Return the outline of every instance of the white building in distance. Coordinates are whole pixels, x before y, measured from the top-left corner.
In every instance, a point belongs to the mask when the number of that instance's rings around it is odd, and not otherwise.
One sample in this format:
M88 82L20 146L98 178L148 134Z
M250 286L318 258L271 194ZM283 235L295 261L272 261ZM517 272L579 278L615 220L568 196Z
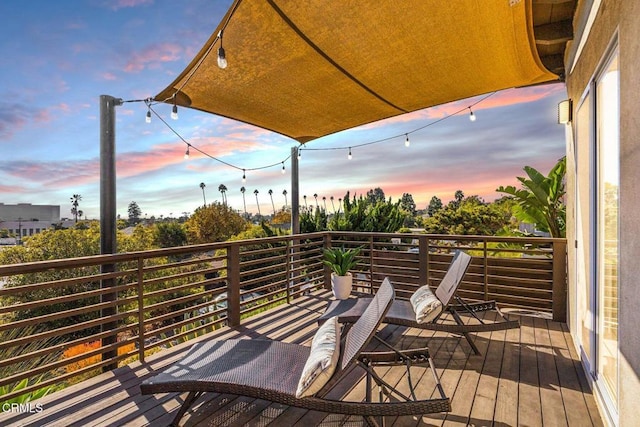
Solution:
M0 203L0 240L0 244L17 244L24 237L33 235L52 227L57 224L67 227L73 225L73 221L66 220L61 220L60 215L60 205L34 205L27 203L20 203L15 205Z

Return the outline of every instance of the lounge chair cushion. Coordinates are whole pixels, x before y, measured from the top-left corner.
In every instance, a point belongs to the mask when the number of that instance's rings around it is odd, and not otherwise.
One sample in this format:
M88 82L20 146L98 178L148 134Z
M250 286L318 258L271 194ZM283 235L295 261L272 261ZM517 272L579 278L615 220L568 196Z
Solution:
M340 326L337 315L329 319L319 327L312 341L310 353L302 372L298 385L296 393L297 398L312 396L320 390L329 380L337 367L340 350Z
M433 321L441 312L443 308L442 302L435 296L427 284L416 290L410 298L410 301L413 307L416 317L416 322L420 324Z

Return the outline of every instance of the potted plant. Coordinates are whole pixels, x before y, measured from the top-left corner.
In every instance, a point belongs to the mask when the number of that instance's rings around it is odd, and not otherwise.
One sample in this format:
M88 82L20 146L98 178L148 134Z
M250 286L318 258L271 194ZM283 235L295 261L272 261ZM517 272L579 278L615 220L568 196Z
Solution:
M361 248L347 249L335 247L325 248L323 252L324 257L323 264L329 267L332 271L331 278L332 288L334 295L337 299L347 299L351 293L352 287L352 276L349 270L355 267L360 261L357 257L360 252Z

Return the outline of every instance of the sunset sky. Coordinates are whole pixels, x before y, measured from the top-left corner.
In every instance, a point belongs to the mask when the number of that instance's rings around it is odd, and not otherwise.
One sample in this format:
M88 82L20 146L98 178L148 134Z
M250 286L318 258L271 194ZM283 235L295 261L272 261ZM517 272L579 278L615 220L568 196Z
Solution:
M0 45L2 59L0 92L0 203L60 204L62 217L70 217L70 196L81 193L80 208L89 219L99 217L99 96L104 94L127 100L150 98L166 87L187 65L215 29L232 0L209 1L120 0L50 1L29 1L29 8L16 1L0 1L0 16L4 17ZM515 185L526 164L546 173L565 152L564 126L556 124L556 105L568 96L562 83L498 92L473 107L477 120L471 123L467 111L450 116L483 98L482 96L408 114L314 140L303 149L300 165L300 195L307 195L307 203L314 203L313 196L342 198L347 191L360 195L377 186L396 201L404 193L411 193L419 209L425 208L434 194L446 202L459 190L491 201L500 196L494 190L501 185ZM126 103L116 109L117 212L126 218L128 203L136 201L146 216L179 216L204 204L200 182L205 183L206 202L221 201L218 185L226 185L228 203L236 209L243 210L241 186L245 185L247 211L257 212L255 189L263 215L273 212L268 190L272 189L276 209L284 205L283 189L291 194L289 159L295 141L277 134L217 116L181 108L179 121L169 119L171 106L158 105L153 108L190 144L210 155L241 168L251 169L276 164L271 168L247 172L247 183L241 183L242 172L193 151L188 161L183 158L186 144L155 116L150 124L145 123L145 103ZM405 147L405 134L424 128L410 135L411 147ZM352 146L353 159L347 160L347 149ZM384 143L356 146L388 138ZM283 160L287 173L281 174Z

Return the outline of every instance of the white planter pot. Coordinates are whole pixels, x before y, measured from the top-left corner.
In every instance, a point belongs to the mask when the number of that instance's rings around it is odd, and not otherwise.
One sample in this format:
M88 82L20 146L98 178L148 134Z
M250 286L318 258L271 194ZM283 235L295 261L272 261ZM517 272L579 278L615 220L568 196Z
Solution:
M353 283L352 281L353 279L351 273L347 273L347 275L343 276L339 276L332 272L331 278L332 290L335 297L342 300L349 297L352 290Z

